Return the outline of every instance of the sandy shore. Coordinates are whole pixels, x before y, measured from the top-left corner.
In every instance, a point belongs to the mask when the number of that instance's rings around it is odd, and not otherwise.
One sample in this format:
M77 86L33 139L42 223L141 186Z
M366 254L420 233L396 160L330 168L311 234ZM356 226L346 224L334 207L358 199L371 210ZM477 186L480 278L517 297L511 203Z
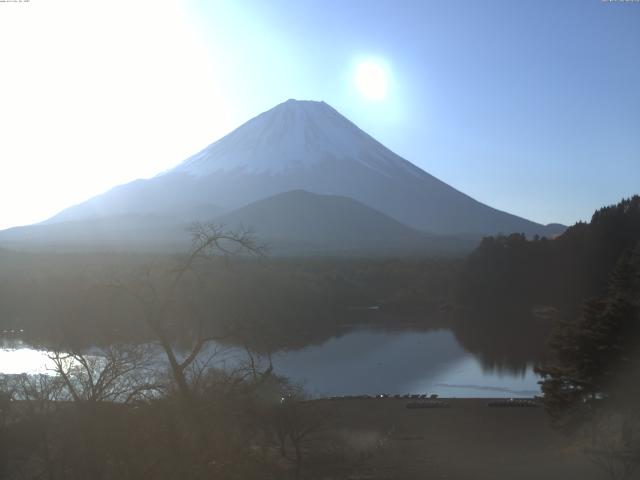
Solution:
M356 478L381 479L524 479L538 480L573 479L601 479L606 477L580 454L568 439L552 429L542 407L487 407L489 399L443 399L450 405L444 408L406 409L407 400L389 399L344 400L318 400L337 413L332 425L351 442L367 442L380 441L383 445L362 466Z

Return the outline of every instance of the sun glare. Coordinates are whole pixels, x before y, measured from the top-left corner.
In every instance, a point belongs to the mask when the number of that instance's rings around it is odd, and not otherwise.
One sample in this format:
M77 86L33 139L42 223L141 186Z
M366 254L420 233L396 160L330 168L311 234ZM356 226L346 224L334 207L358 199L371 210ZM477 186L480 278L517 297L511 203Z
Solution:
M219 92L216 64L192 25L188 10L180 0L121 2L92 2L69 0L64 2L38 2L6 8L0 1L0 40L5 48L0 49L0 63L8 74L3 77L0 92L0 130L2 134L0 157L4 171L0 183L0 202L14 205L0 218L0 228L40 221L64 208L132 179L151 176L171 166L225 130L224 119L229 103Z
M388 76L386 69L382 66L380 62L373 60L366 60L359 63L356 68L354 77L355 85L359 93L368 99L378 101L385 99L387 95L389 83Z

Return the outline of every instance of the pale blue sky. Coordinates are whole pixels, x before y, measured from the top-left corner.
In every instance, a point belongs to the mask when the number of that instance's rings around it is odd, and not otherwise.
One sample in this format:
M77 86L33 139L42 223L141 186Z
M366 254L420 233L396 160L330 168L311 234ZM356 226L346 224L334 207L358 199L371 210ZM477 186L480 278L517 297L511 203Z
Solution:
M226 49L234 57L225 89L249 117L287 98L325 100L393 150L444 181L486 203L541 222L559 221L569 223L589 218L594 209L640 191L640 3L611 3L595 0L477 1L259 1L197 2L190 4L202 33L215 50ZM368 102L354 91L349 76L357 59L370 56L385 60L392 75L388 99L382 103Z
M0 87L0 202L11 207L0 209L0 228L42 220L117 184L158 173L214 141L253 116L289 98L324 100L388 147L449 184L487 204L543 223L558 221L569 224L589 218L594 209L640 191L640 2L604 2L600 0L423 0L419 1L189 0L109 2L78 0L51 2L33 0L28 3L0 3L0 64L4 66ZM388 72L388 92L382 101L369 100L355 87L354 73L360 61L373 59Z

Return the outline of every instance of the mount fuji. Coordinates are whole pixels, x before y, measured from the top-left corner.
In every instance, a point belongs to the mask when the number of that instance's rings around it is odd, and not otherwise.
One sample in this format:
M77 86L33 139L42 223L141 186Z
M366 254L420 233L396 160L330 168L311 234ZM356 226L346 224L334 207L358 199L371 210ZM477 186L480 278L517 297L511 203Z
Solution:
M365 216L380 223L382 217L397 226L405 239L410 229L416 239L422 235L471 236L518 232L550 236L560 233L565 228L559 225L541 225L485 205L450 186L392 152L324 102L288 100L248 121L232 132L171 169L146 180L138 180L114 188L85 202L67 209L39 225L0 232L0 241L40 238L45 240L48 232L56 232L56 241L64 243L66 225L75 225L74 232L83 223L106 225L117 224L119 233L126 231L140 243L144 232L136 232L136 223L181 226L194 220L214 220L222 214L244 224L241 208L286 192L303 191L316 195L292 195L296 202L314 201L313 215L322 215L320 205L326 196L326 212L336 207L335 197L341 197L377 214ZM376 236L373 225L367 236ZM325 228L342 228L345 224L329 226ZM280 236L287 237L286 229ZM269 205L282 205L279 201ZM280 214L288 215L284 208Z

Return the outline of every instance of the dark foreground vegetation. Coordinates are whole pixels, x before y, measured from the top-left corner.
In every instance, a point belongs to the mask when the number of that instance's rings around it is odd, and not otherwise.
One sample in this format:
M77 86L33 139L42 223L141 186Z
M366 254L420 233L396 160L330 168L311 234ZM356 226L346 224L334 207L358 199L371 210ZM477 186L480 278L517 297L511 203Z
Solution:
M312 478L331 468L347 470L358 458L333 448L335 440L327 440L323 449L311 449L311 444L328 426L333 414L321 404L304 402L302 392L271 372L268 366L260 369L254 359L230 373L208 368L200 359L188 364L183 360L164 375L151 369L144 353L137 348L114 346L91 355L57 355L56 376L17 376L4 378L0 430L0 477L10 479L206 479L269 479L309 477L307 463L320 462L324 469L314 468Z
M572 436L585 454L611 478L637 478L640 459L640 196L635 196L618 204L598 210L589 224L576 224L555 240L539 239L528 240L520 235L485 239L468 260L459 286L461 298L481 310L493 302L511 311L533 311L538 315L521 316L523 329L528 329L533 318L551 327L544 337L548 339L550 354L536 369L542 378L543 402L555 427ZM512 329L512 325L500 324L499 320L492 325L494 333Z
M526 238L519 234L486 238L468 259L268 259L250 234L200 226L194 232L194 246L187 255L163 256L113 254L83 255L0 252L0 329L20 332L24 340L54 351L55 376L5 376L0 411L0 471L5 478L91 479L178 478L264 479L275 478L420 478L430 475L458 478L596 478L599 473L614 479L636 478L640 458L640 196L597 211L589 224L578 224L556 239ZM340 334L342 324L375 321L384 323L419 322L426 328L451 328L464 346L482 358L485 365L521 369L534 362L543 380L541 408L488 409L485 404L459 402L446 409L407 409L390 399L350 402L306 401L304 391L274 373L269 356L279 349L301 347ZM210 345L239 344L245 351L244 361L223 371L213 367ZM518 444L509 431L524 439Z
M217 478L238 479L301 478L306 462L317 462L307 477L327 476L334 468L347 473L358 458L336 447L340 440L325 439L324 448L310 450L307 444L328 422L332 414L319 403L304 402L303 393L273 372L268 348L256 349L258 333L244 343L247 360L231 369L222 370L211 367L212 352L205 347L226 337L244 341L247 323L212 324L208 321L207 298L200 290L209 287L206 264L221 257L246 253L259 256L263 251L250 235L224 231L215 226L195 228L193 250L157 271L150 268L124 282L116 279L110 287L121 298L131 299L126 311L137 312L142 333L153 338L161 350L151 349L142 344L112 342L107 346L88 349L73 334L52 355L54 375L4 376L2 388L0 439L0 473L2 478L95 479L194 479ZM176 341L186 329L190 341L181 349Z

